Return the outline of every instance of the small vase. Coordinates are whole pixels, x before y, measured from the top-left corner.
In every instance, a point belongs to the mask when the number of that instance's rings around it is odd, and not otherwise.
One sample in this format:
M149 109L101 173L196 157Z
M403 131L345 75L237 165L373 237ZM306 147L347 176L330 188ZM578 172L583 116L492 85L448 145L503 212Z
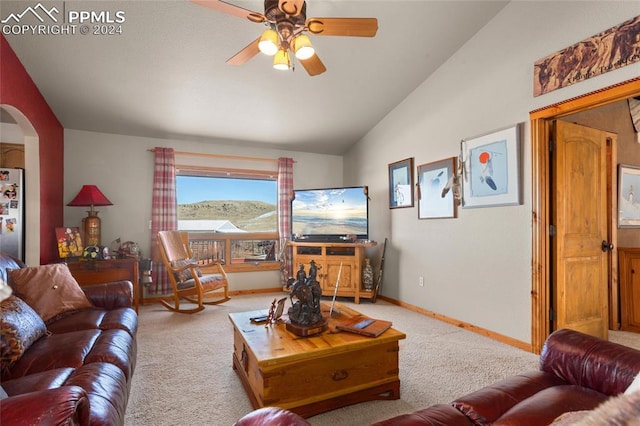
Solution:
M374 279L373 274L373 269L370 263L370 259L365 258L365 264L363 268L362 279L363 286L366 291L371 291L373 288L373 283Z

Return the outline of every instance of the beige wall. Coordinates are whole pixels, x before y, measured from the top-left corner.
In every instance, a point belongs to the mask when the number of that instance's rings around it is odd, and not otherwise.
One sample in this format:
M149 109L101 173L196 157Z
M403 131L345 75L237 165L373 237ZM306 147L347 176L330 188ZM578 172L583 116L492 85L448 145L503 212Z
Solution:
M351 149L345 157L345 178L347 184L368 184L374 209L371 232L372 238L379 240L389 236L391 246L385 264L383 294L458 320L464 321L524 342L531 342L531 152L529 117L530 111L635 77L640 75L640 64L631 65L536 98L533 97L533 64L537 60L618 24L638 14L637 2L544 2L516 1L510 3L489 23ZM417 207L388 210L387 189L387 163L413 156L417 165L458 155L461 140L490 132L516 123L525 123L523 145L524 205L488 208L460 209L458 219L417 220ZM424 276L424 287L419 286L419 276Z
M136 241L145 255L150 253L151 194L153 179L153 154L147 150L156 147L172 147L179 151L210 153L276 158L285 156L294 158L294 187L305 188L340 186L343 180L342 173L343 165L341 156L252 148L215 141L211 143L156 139L66 129L65 136L64 204L70 202L84 184L96 184L114 205L97 208L102 221L102 246L116 239ZM279 282L279 272L256 272L230 274L230 291L277 287ZM81 219L87 215L84 207L64 207L64 226L81 226Z

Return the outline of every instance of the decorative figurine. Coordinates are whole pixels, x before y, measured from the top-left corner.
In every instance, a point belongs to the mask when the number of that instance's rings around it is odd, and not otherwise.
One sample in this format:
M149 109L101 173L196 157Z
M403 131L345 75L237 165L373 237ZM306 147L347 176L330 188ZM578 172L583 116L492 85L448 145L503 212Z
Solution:
M276 299L277 298L274 298L272 302L271 306L269 310L265 324L265 327L267 327L273 323L275 322Z
M274 298L268 313L267 318L265 323L265 327L269 327L270 325L275 324L280 320L284 309L284 305L287 298L285 297L276 302L276 299Z
M289 319L286 324L287 330L299 336L307 336L320 333L327 329L327 320L322 316L320 302L320 298L322 291L319 283L316 278L319 267L313 260L310 263L308 278L304 270L304 265L301 264L296 275L296 280L290 280L287 284L287 288L290 288L290 292L291 306L288 311Z

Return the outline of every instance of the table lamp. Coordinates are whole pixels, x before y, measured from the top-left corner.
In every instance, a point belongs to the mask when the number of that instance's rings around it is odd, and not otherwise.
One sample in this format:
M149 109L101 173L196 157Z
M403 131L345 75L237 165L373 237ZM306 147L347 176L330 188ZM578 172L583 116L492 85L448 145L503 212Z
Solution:
M83 185L76 197L66 206L91 206L88 212L88 216L82 219L82 227L84 235L84 242L85 246L100 246L101 238L101 221L98 215L98 211L94 211L94 206L106 206L113 205L99 189L94 185Z

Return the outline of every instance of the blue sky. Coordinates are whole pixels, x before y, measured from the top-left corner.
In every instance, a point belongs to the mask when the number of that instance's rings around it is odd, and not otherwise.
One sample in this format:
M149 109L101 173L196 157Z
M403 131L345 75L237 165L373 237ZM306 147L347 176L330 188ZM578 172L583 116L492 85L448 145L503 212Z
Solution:
M209 200L240 200L261 201L276 205L276 181L226 178L217 178L186 176L176 176L177 204L186 204Z
M297 215L315 216L328 214L332 217L366 217L367 213L367 197L360 186L355 188L347 188L308 190L295 191L296 197L293 202L292 207Z

